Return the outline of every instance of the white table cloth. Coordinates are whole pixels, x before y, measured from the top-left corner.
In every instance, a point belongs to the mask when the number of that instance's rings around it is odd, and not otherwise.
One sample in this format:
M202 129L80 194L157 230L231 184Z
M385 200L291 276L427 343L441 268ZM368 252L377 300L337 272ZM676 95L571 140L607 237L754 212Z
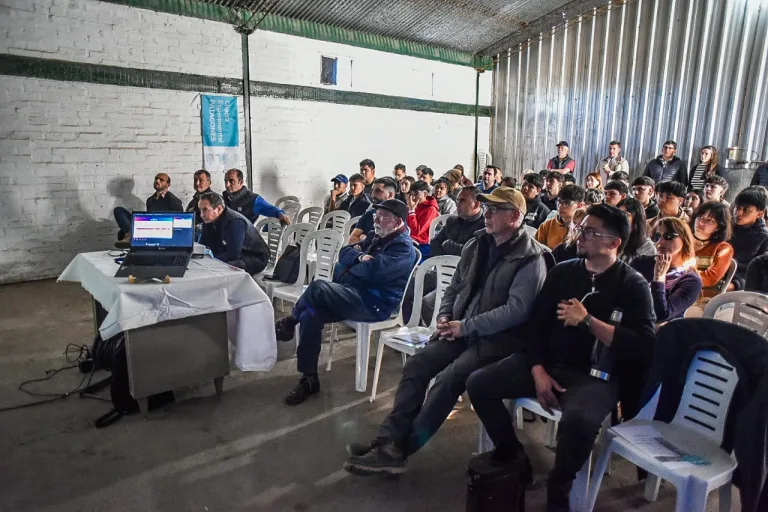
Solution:
M230 266L214 258L192 259L184 278L172 278L170 285L155 281L129 284L127 278L113 277L119 267L105 251L78 254L61 274L57 281L78 281L109 313L98 329L104 339L124 331L175 319L218 312L228 312L229 341L235 346L235 365L243 371L269 371L274 367L277 355L273 307L268 297L245 271Z

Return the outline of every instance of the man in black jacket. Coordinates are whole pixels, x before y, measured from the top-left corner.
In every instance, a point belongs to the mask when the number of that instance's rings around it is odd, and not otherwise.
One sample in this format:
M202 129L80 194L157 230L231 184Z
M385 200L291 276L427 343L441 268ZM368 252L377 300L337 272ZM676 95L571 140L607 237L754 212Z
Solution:
M211 177L209 172L203 168L194 173L194 185L195 193L192 199L188 204L185 211L195 213L195 224L196 226L202 223L203 221L200 215L198 204L199 199L201 195L206 193L211 192Z
M146 212L183 212L183 206L180 199L169 191L171 180L170 176L164 173L157 173L154 179L153 185L155 193L146 199ZM119 206L114 209L113 213L119 228L118 241L115 245L118 248L124 249L130 246L132 220L132 212L121 206Z
M749 186L740 192L736 197L734 202L733 233L730 242L734 251L734 257L737 262L737 269L729 286L728 291L744 289L748 265L757 257L768 252L768 229L764 221L765 211L768 204L768 192L762 186Z
M653 179L647 176L639 176L633 180L631 189L634 196L643 205L647 219L655 217L659 214L659 208L655 199L654 200L655 190L655 183Z
M201 243L209 247L216 258L228 264L245 270L252 275L263 271L269 260L270 252L269 248L254 226L249 220L239 213L226 206L222 197L213 191L200 195L198 202L201 217L204 223L202 234Z
M349 194L346 200L341 203L339 210L343 210L349 212L352 218L362 216L371 205L370 196L365 193L366 184L365 179L361 174L356 173L349 177Z
M642 175L651 177L657 185L663 182L670 181L675 181L681 183L687 187L688 183L688 170L685 162L675 155L677 147L677 142L669 140L664 143L662 150L662 154L650 161L648 163Z
M560 263L551 270L537 298L529 321L527 353L514 355L472 374L466 383L471 402L496 447L492 460L501 465L525 456L503 400L535 396L545 410L560 409L562 413L554 468L549 475L547 493L548 511L568 511L568 498L573 479L591 452L598 431L604 419L615 408L620 393L635 392L630 402L637 405L642 384L638 369L650 367L655 336L652 300L648 286L643 277L617 258L630 235L630 227L625 215L617 208L605 205L592 205L578 230L577 247L581 258ZM624 371L629 364L632 371Z
M225 174L225 186L226 190L223 194L224 201L226 206L246 217L253 224L255 224L260 215L279 219L282 225L291 225L290 219L285 212L269 203L261 196L249 190L244 183L244 177L242 171L238 169L230 169Z
M527 213L524 219L524 224L536 229L546 220L551 211L542 201L540 196L544 183L543 178L537 173L529 173L524 175L521 190L522 194L526 200Z

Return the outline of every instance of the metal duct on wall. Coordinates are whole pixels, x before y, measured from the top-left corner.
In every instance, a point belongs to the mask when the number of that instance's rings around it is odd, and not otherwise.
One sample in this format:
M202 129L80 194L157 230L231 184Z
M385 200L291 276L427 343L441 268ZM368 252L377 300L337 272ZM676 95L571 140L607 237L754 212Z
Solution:
M569 141L572 155L577 161L578 182L607 154L608 141L619 139L634 175L642 172L646 162L659 154L664 140L677 140L679 157L696 164L700 147L711 144L719 148L721 162L726 159L728 146L739 146L753 151L751 160L768 158L768 0L638 0L628 3L618 2L560 26L498 56L494 68L495 78L492 152L494 163L501 166L507 175L518 176L525 169L541 170L555 153L555 144L561 140Z

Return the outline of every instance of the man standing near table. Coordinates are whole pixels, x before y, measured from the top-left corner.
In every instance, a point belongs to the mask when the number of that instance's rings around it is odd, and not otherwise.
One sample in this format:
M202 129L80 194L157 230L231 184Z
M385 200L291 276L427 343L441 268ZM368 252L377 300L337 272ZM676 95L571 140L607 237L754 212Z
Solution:
M202 234L201 243L209 247L216 258L228 264L245 270L252 275L263 271L269 261L270 251L263 239L251 222L241 214L226 206L221 195L214 192L207 192L199 196L198 207L204 224Z

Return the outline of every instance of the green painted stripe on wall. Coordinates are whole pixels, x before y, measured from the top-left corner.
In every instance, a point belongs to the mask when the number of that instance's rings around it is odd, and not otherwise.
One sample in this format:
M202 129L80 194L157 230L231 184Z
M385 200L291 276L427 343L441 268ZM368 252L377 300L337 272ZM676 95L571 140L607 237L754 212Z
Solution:
M259 24L259 29L318 40L326 41L364 48L476 68L492 69L492 58L478 56L468 52L436 47L384 36L370 34L363 32L343 29L327 25L270 14ZM105 2L198 18L231 24L238 16L237 10L194 0L100 0Z
M0 54L0 75L4 75L72 82L79 82L109 85L235 95L243 95L242 80L165 71L137 69L12 55ZM346 91L306 86L252 81L249 86L252 96L292 100L322 102L347 105L456 115L473 116L475 106L470 104L454 103L352 91ZM478 106L478 116L490 117L491 109L487 106Z

